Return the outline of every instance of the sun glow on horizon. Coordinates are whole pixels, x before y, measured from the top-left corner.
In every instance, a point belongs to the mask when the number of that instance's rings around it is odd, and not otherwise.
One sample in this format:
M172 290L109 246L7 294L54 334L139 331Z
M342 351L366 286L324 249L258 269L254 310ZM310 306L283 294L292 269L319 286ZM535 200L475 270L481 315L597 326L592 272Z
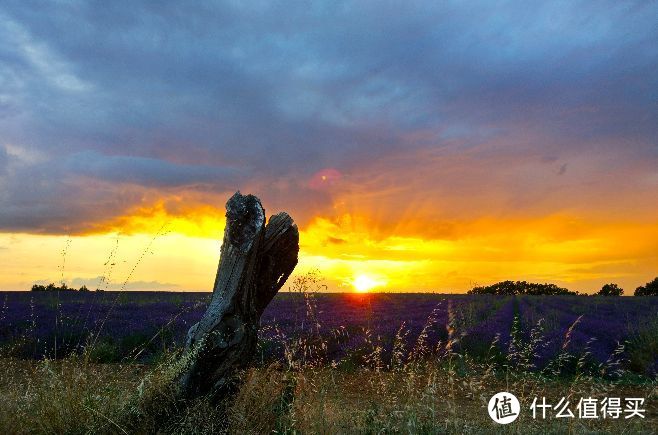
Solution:
M465 292L474 281L488 283L514 279L554 283L574 290L592 292L606 282L614 281L627 288L633 288L655 276L658 235L654 220L604 221L578 215L556 214L531 218L520 217L503 219L483 218L453 222L452 233L436 234L374 225L366 212L343 213L335 218L319 216L300 227L300 254L296 273L303 274L303 270L318 269L326 281L328 290L351 291L357 294L377 292ZM111 274L110 289L119 288L127 277L133 289L206 290L211 288L218 259L224 218L217 208L189 206L176 208L164 201L108 222L90 225L95 231L72 236L13 233L0 234L0 264L13 264L10 268L0 268L0 290L27 290L33 284L65 281L73 286L96 286L101 277ZM111 252L118 260L109 268L107 258ZM634 270L628 271L629 257L635 260Z
M367 293L372 289L379 286L383 285L383 283L365 274L357 275L351 283L357 292L362 293Z

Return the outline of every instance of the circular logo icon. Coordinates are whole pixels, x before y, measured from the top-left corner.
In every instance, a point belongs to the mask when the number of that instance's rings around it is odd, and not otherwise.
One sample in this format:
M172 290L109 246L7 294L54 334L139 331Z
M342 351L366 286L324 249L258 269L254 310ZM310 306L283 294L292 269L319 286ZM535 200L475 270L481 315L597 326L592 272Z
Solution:
M508 424L516 420L520 413L520 404L516 396L508 392L499 392L490 399L488 405L488 412L492 420L500 424Z

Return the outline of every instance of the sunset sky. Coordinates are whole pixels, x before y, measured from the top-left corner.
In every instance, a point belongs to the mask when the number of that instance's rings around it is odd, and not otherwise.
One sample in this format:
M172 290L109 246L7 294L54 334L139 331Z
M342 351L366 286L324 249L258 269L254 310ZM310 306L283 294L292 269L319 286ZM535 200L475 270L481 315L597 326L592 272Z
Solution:
M8 0L0 3L0 290L28 290L33 283L64 282L74 286L166 290L211 290L224 226L224 203L236 190L260 196L268 216L285 209L301 229L299 274L317 267L331 290L466 292L473 284L488 284L506 279L548 282L591 293L607 282L619 283L629 293L658 274L658 3L641 1L428 2L217 2L212 6L181 2L33 2Z

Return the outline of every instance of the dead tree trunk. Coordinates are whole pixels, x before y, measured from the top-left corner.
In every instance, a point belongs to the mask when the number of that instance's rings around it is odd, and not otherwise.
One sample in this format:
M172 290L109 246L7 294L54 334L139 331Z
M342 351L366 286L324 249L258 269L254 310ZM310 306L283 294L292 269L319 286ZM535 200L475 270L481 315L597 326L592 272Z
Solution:
M207 394L220 395L232 382L236 370L249 363L256 349L257 335L261 314L292 272L298 261L299 241L298 229L289 215L283 212L271 217L265 226L265 212L258 198L252 195L243 196L237 191L226 204L226 224L219 262L211 301L202 319L188 330L183 368L178 379L181 396L188 399Z

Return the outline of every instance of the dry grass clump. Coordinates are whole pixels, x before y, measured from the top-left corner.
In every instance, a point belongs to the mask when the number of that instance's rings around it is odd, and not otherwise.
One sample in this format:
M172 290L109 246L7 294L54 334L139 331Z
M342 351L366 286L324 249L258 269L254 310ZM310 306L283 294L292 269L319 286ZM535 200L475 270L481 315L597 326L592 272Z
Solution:
M625 385L614 381L584 377L562 382L531 373L493 373L485 367L455 356L453 360L428 360L423 364L412 364L398 370L377 370L364 367L346 370L329 366L291 370L279 364L249 369L242 374L242 385L230 404L213 404L203 399L182 407L170 402L164 389L159 396L153 393L165 385L163 369L132 365L92 364L80 359L35 362L4 359L0 373L0 427L3 433L151 433L191 434L236 433L488 433L495 431L533 433L595 432L600 433L649 433L658 423L656 401L658 394L656 383ZM533 420L528 410L533 397L544 396L554 401L565 395L576 401L581 397L603 398L607 395L647 398L647 419L615 420ZM514 424L504 428L493 423L486 412L486 401L498 391L513 391L522 403L523 413ZM145 374L152 399L151 406L139 408L139 422L127 423L126 414L143 392Z
M503 429L490 420L486 411L486 403L493 394L500 391L514 391L521 401L524 411L519 420L505 431L528 433L565 433L576 427L583 431L617 433L621 427L632 433L650 432L651 425L656 423L656 406L650 404L656 393L655 385L624 387L606 381L598 382L580 380L577 385L557 384L552 380L527 374L504 377L482 377L480 370L457 375L448 365L429 361L424 367L406 371L376 371L364 369L350 371L328 368L287 372L259 369L248 373L246 382L232 408L231 433L297 432L304 433L489 433ZM556 400L563 396L604 398L611 391L623 397L647 397L649 405L648 420L533 420L528 410L533 397L542 396ZM290 395L286 388L294 388L294 394Z
M1 361L0 380L0 395L2 402L0 409L0 426L2 433L84 433L95 427L108 427L113 425L112 419L134 391L147 368L136 364L130 366L93 364L87 363L81 357L55 361L50 360L30 361L5 358Z

